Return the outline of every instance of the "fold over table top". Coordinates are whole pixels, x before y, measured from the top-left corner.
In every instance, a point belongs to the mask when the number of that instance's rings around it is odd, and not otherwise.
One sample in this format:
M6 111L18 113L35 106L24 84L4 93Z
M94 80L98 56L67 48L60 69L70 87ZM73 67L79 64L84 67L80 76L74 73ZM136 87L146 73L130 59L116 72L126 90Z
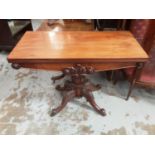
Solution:
M63 62L61 63L68 62L99 62L144 62L149 59L146 53L138 43L131 33L127 31L105 31L107 32L79 31L49 32L41 31L33 32L28 31L24 35L13 50L8 57L8 61L14 63L50 63Z

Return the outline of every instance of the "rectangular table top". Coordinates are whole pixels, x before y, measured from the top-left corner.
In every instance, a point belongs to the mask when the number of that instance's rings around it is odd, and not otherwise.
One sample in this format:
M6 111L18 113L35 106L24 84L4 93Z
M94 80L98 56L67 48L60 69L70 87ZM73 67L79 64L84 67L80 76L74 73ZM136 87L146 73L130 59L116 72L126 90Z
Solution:
M28 63L51 62L83 62L113 62L143 62L148 60L148 56L133 36L129 31L106 31L102 32L92 31L75 31L53 32L49 32L41 31L33 32L27 31L24 35L10 54L9 53L8 60L9 62L20 63Z

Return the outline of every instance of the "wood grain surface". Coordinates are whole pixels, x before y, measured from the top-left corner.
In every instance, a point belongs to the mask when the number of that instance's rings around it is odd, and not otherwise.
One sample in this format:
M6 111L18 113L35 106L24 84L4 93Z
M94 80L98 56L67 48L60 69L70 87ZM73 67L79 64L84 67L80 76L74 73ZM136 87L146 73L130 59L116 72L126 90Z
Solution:
M14 63L62 63L66 63L94 62L94 63L101 62L144 62L148 60L148 56L138 43L131 33L127 31L108 31L104 32L82 31L75 31L53 32L49 32L39 31L33 32L27 31L17 45L9 55L8 57L8 61Z

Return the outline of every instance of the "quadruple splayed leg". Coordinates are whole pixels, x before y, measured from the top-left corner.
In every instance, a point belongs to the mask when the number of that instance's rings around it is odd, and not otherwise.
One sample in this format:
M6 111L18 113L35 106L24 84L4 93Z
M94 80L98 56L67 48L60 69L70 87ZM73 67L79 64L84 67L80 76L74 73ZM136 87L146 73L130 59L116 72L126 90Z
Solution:
M68 75L69 76L71 77L71 81L67 80L62 88L60 85L56 86L56 89L62 92L63 94L63 98L61 104L56 108L52 110L51 115L52 116L53 116L60 112L67 104L70 101L75 97L85 97L90 104L95 110L97 112L103 116L107 115L104 109L99 107L95 102L92 92L100 89L101 87L100 85L96 85L90 82L85 76L85 74L91 74L95 72L93 68L94 67L81 66L83 65L78 64L73 67L67 68L64 69L62 75L55 77L52 78L53 82L62 78Z

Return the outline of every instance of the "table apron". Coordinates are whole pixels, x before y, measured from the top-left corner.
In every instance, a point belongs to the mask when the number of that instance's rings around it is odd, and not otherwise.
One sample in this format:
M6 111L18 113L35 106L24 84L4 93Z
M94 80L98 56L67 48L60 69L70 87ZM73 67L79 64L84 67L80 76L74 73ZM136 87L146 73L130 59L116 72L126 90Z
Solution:
M17 66L19 67L15 69L17 69L21 67L26 68L39 69L43 70L47 70L60 71L65 68L74 66L75 64L79 64L77 63L22 63L18 64L13 64L12 66ZM98 71L115 70L125 68L135 67L137 62L107 62L105 63L78 63L81 64L83 66L90 66L94 68L96 70L94 71ZM12 67L14 68L16 67Z

